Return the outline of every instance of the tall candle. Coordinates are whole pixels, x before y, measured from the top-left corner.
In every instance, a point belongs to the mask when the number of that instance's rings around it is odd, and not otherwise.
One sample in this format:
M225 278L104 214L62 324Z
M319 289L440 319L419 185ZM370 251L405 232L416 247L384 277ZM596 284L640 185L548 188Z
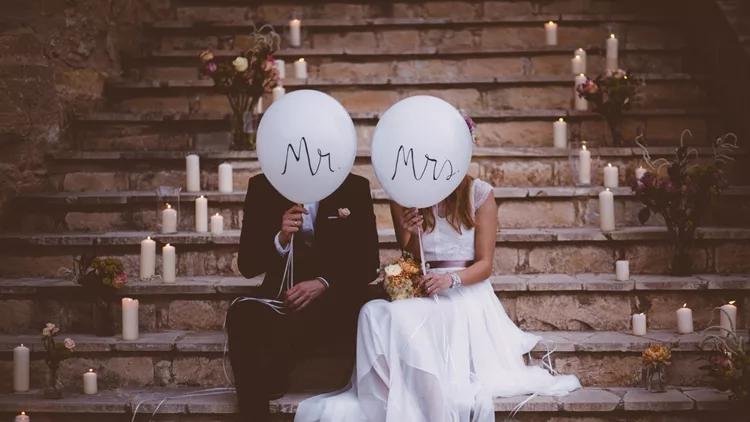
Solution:
M614 202L613 193L608 189L607 189L599 194L600 227L603 232L610 232L615 230Z
M219 193L233 193L233 169L231 164L227 163L222 163L224 164L219 165L218 174L219 172Z
M557 29L558 25L550 20L549 22L544 24L546 36L546 45L553 46L557 45Z
M215 214L215 215L211 217L211 233L214 235L221 235L223 232L224 225L224 221L223 216L222 216L218 213Z
M585 143L579 153L578 173L578 180L579 184L584 185L589 185L591 182L591 153L587 149Z
M281 80L285 79L285 61L280 59L275 59L275 67L277 71L279 80Z
M16 415L14 422L30 422L30 420L29 416L25 414L26 413L22 411L17 417Z
M618 69L618 48L619 42L614 34L610 34L610 37L606 41L606 67L607 71L614 71Z
M588 103L586 99L579 96L577 91L577 87L582 84L585 84L587 80L586 76L582 73L575 77L574 90L574 110L579 111L586 111L588 108Z
M641 165L640 167L635 170L635 176L636 180L639 180L645 175L646 171Z
M618 167L614 166L614 167L608 162L608 166L603 168L603 181L604 187L609 188L617 188L619 184L619 172Z
M97 381L97 374L92 370L94 369L89 369L88 372L83 374L83 390L85 395L93 395L97 394L98 390Z
M202 195L195 200L195 228L196 232L201 233L206 233L208 229L207 199Z
M177 233L177 212L172 208L170 204L166 204L166 208L162 212L162 224L161 233Z
M681 334L686 334L694 332L693 323L693 317L692 310L686 307L686 302L681 309L676 310L678 332Z
M30 349L22 344L19 346L14 348L13 359L13 391L18 392L25 392L29 391L30 365Z
M616 260L616 281L626 281L630 280L629 261L625 260Z
M294 19L290 21L290 45L293 47L301 47L301 21L298 19Z
M562 117L553 123L553 144L555 148L567 148L567 124Z
M582 48L578 48L578 49L574 51L574 56L576 56L580 57L580 59L582 66L582 70L579 72L574 72L574 74L583 73L583 74L587 73L587 55L586 51Z
M139 302L137 299L127 298L122 298L122 336L124 341L133 341L138 340L139 336L138 316L139 308Z
M155 275L155 264L156 256L155 241L154 241L149 237L141 242L140 259L140 279L149 279Z
M272 101L274 102L282 98L285 94L285 89L281 86L276 86L276 87L272 89Z
M175 281L176 273L176 258L175 247L168 244L162 248L162 278L164 282L170 283Z
M585 65L582 58L578 55L575 55L571 60L571 69L573 74L576 75L581 74L586 72Z
M300 58L299 60L294 63L295 78L300 79L305 79L308 77L307 68L307 64L304 58Z
M637 336L642 336L646 335L647 331L647 327L646 318L645 314L641 313L632 315L633 334Z
M730 331L736 332L737 328L736 324L737 320L737 309L735 305L734 306L735 301L731 301L727 304L720 307L720 325L723 336L728 336Z
M188 192L196 192L200 191L200 163L199 156L194 154L186 156L186 183Z

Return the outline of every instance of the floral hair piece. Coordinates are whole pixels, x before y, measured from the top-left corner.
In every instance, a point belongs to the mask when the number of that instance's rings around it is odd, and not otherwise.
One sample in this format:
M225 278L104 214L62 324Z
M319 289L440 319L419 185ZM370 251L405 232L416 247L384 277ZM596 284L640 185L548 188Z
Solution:
M472 139L472 143L476 145L477 143L476 125L474 121L462 110L458 109L464 119L468 127L471 134Z

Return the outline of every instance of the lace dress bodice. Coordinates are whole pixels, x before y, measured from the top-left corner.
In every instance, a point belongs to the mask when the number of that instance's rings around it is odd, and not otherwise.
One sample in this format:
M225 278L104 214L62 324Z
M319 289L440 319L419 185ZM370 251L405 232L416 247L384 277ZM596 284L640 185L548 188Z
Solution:
M468 229L464 227L461 233L456 232L451 226L446 219L438 216L438 210L437 205L432 208L436 219L435 227L432 231L423 235L423 241L425 261L467 261L475 259L475 228ZM492 185L478 179L474 179L472 186L472 212L475 216L477 210L492 193Z

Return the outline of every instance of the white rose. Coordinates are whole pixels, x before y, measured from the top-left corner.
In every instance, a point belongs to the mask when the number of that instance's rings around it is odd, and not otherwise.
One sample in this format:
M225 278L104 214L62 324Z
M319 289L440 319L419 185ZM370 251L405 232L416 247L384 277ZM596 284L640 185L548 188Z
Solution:
M72 350L75 346L75 344L73 340L69 338L66 338L64 341L64 345L66 349Z
M385 270L386 275L390 277L397 276L401 275L402 271L402 268L397 264L391 264L386 267Z
M59 327L58 329L55 324L49 323L47 323L45 329L44 327L43 332L42 331L43 336L51 336L55 334L59 331Z
M236 71L241 72L245 72L248 68L248 60L244 57L238 57L232 62L234 66Z

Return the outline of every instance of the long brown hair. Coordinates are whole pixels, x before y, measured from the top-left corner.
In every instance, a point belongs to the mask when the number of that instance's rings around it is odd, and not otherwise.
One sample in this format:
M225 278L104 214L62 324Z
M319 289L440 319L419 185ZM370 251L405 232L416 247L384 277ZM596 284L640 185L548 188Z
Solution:
M474 178L468 175L466 175L457 188L445 199L437 205L438 211L444 215L451 227L459 233L462 233L462 227L469 229L474 228L476 224L472 209L472 187ZM435 228L436 220L433 208L425 208L421 210L423 214L424 224L424 230L429 233Z

